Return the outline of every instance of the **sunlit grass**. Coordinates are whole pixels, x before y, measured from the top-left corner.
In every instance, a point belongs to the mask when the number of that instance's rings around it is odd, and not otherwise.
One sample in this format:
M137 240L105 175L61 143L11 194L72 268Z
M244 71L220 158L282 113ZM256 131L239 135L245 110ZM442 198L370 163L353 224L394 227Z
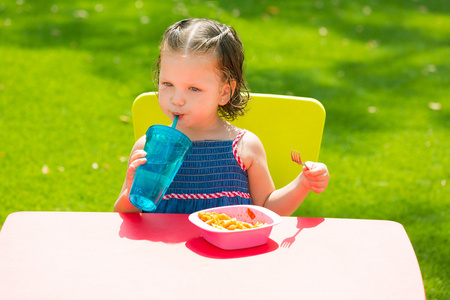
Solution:
M20 0L0 2L0 164L2 178L0 182L0 225L9 213L22 210L111 211L124 179L127 157L133 143L131 103L139 93L152 90L151 67L158 54L158 45L164 29L175 21L189 16L213 18L235 26L245 45L247 79L252 92L295 95L318 98L328 111L320 159L328 165L332 176L330 186L323 195L311 194L297 212L300 216L381 219L395 220L404 226L414 246L421 268L428 299L444 299L449 297L449 200L448 193L449 137L450 48L448 30L450 26L450 9L448 1L399 0L393 1L182 1L115 1L101 2L81 1L57 2Z

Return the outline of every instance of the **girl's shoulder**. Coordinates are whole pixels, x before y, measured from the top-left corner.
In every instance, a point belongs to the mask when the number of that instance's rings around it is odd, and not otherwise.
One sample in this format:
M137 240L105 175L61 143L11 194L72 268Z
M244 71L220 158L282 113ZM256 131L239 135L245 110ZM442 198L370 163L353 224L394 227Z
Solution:
M249 130L241 129L238 134L243 136L240 138L240 142L243 146L245 148L249 150L257 150L262 148L260 147L264 147L261 141L258 137L257 135L250 131Z
M247 169L252 165L254 161L265 160L265 156L266 158L264 147L259 137L250 131L246 130L243 132L245 132L239 140L237 144L237 150L238 154L242 160Z

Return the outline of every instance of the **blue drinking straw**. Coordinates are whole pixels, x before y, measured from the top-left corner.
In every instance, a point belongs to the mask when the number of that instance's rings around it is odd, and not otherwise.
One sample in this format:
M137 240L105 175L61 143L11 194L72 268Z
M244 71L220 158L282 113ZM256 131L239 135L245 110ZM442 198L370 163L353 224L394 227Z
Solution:
M179 116L180 115L176 115L172 125L172 128L175 128L177 124Z

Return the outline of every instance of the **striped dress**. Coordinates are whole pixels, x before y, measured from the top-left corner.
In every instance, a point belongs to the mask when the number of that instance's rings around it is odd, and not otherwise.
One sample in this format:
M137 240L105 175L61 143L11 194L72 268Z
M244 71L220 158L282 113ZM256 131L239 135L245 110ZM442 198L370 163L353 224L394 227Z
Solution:
M192 147L192 151L188 154L164 197L159 203L154 213L181 213L188 214L200 210L208 208L228 205L247 204L252 204L249 193L248 178L245 166L241 161L237 153L237 144L241 137L246 133L243 129L233 140L225 141L210 140L194 141Z

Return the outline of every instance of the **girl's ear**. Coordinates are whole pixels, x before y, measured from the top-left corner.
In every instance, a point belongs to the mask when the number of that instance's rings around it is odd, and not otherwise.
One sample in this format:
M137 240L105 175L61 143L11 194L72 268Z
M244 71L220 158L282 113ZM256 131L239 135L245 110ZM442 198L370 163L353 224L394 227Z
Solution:
M224 84L223 87L222 91L220 94L219 105L226 105L231 99L231 98L233 95L236 88L237 82L234 80L233 80L228 83Z

